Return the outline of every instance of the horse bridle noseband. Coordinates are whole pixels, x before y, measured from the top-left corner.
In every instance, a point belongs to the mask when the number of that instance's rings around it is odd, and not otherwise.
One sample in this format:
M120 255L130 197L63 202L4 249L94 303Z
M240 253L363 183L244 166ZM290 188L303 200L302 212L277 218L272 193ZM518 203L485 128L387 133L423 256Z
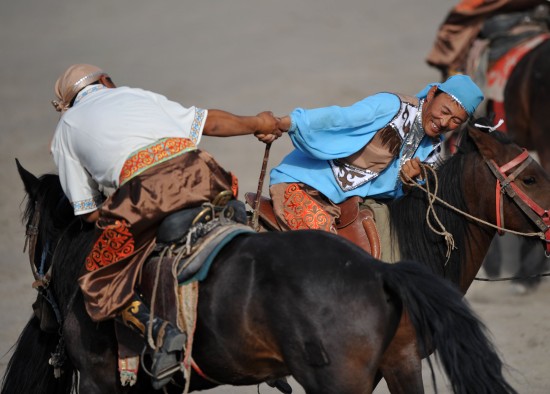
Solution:
M504 221L504 215L502 194L505 194L512 199L517 206L521 209L544 234L544 239L546 243L545 253L547 257L550 257L550 216L548 210L544 209L525 194L515 183L515 181L519 175L533 160L526 149L522 149L522 153L507 163L499 167L494 160L485 159L485 162L496 178L496 219L499 235L503 235ZM518 167L509 175L505 174L516 167Z

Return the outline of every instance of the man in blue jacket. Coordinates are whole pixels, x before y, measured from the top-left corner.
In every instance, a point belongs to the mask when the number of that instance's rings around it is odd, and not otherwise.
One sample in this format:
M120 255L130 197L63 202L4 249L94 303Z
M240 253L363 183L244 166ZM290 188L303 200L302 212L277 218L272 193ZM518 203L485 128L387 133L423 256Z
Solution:
M420 162L435 165L441 160L443 133L455 130L469 119L483 99L482 90L466 75L456 75L441 83L430 84L415 96L384 92L370 96L348 107L334 106L309 110L298 108L280 120L279 127L289 134L295 148L280 164L271 171L270 192L278 222L284 230L315 229L336 232L336 224L340 214L338 204L353 196L387 199L397 198L403 195L402 185L399 179L400 170L413 179L420 175Z

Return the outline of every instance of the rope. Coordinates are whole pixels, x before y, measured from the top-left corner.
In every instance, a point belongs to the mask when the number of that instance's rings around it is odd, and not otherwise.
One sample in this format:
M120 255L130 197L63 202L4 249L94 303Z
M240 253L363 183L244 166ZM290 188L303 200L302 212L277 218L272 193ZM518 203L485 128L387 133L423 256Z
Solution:
M541 232L533 232L529 233L516 231L498 226L486 221L473 216L451 205L434 194L428 189L414 181L414 180L407 175L401 172L401 179L404 184L411 187L417 187L426 193L431 199L429 198L430 206L433 201L437 201L446 207L470 219L498 230L518 235L530 237L538 237L543 240L545 240L545 235ZM434 169L427 165L421 163L421 167L425 175L425 168L429 168L433 175L437 186L437 175Z
M160 276L161 269L161 265L164 257L168 249L169 248L164 248L161 253L157 264L155 277L151 299L150 313L149 320L147 328L147 342L151 348L157 350L157 347L153 338L152 327L153 329L153 322L155 314L155 310L156 298Z
M445 227L437 215L434 206L434 202L437 198L438 184L438 180L434 170L430 166L421 164L421 168L423 179L425 179L427 187L426 190L405 173L401 171L400 173L401 181L408 186L412 186L419 187L426 191L430 190L429 178L427 169L431 170L434 175L435 184L433 193L427 192L428 201L428 208L426 212L426 220L429 228L435 233L444 237L447 246L445 267L448 264L452 250L456 248L454 239L451 233L447 231ZM439 227L439 230L435 228L430 218L433 217Z
M428 224L431 230L440 235L444 236L447 246L447 260L445 265L448 263L451 251L456 248L452 234L448 233L436 214L432 203L436 201L458 213L476 222L481 223L498 230L522 236L537 237L545 241L545 234L541 232L533 233L528 233L520 232L498 226L473 216L451 205L437 196L438 184L438 179L436 171L428 165L422 163L420 164L424 179L426 180L426 187L419 184L406 174L401 171L400 176L401 181L406 185L410 187L417 187L426 193L428 197L428 208L426 216ZM545 276L550 276L550 272L526 277L513 277L493 279L475 277L474 279L480 281L505 281L517 279L527 279ZM430 192L429 181L427 174L427 168L431 171L435 181L434 192ZM440 227L442 231L436 230L432 225L429 219L430 211Z

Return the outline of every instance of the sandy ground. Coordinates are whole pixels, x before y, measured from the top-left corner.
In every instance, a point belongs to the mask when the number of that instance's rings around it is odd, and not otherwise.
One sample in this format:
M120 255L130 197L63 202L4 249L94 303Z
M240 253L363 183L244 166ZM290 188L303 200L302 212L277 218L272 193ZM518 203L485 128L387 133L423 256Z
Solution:
M333 2L324 0L234 1L191 1L97 0L93 2L50 0L20 0L0 3L0 140L4 153L0 157L0 320L0 373L10 357L9 350L29 317L35 292L31 289L32 276L23 250L24 230L20 220L24 192L13 161L18 157L25 167L36 174L55 171L48 147L58 116L50 105L55 78L70 64L84 62L100 65L109 72L117 84L140 87L156 91L186 105L223 109L242 114L251 114L269 109L282 116L297 106L311 107L335 104L345 105L381 90L415 93L427 83L439 79L436 71L427 67L423 60L431 44L436 28L453 2L448 0L386 0L382 1L344 0ZM536 293L516 297L508 284L476 285L468 295L471 304L488 326L505 361L510 367L510 380L520 393L542 394L550 392L547 353L550 322L547 304L550 287L546 281ZM206 137L201 147L214 154L223 165L236 173L241 180L241 191L255 191L264 147L250 136L221 140ZM286 138L273 145L269 165L275 165L290 147ZM211 393L257 393L257 387L234 388L222 386ZM276 392L262 384L261 393ZM387 392L383 385L375 392ZM427 392L433 390L427 382Z

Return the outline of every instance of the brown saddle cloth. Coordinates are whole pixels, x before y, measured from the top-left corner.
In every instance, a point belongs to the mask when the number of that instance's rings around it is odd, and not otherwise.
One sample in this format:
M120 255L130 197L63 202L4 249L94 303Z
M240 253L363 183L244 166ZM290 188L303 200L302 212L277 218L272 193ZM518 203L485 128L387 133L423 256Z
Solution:
M360 206L362 199L356 195L338 205L341 210L341 215L336 224L338 234L356 244L377 259L380 259L381 255L380 237L375 222L373 210L366 206ZM274 212L271 199L263 196L260 197L259 216L261 223L267 231L281 231ZM245 202L255 210L257 193L249 192L245 194Z

